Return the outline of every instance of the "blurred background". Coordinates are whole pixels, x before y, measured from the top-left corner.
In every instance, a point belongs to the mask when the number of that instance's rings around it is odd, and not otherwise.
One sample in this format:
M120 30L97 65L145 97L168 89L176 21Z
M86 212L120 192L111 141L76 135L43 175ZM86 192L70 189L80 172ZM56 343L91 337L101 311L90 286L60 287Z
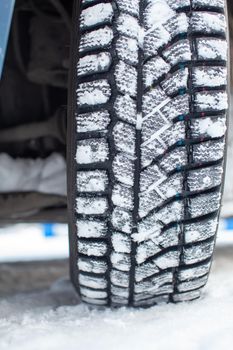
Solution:
M0 7L0 27L1 31L0 44L8 41L2 36L10 26L9 37L4 65L0 82L0 296L27 290L45 287L61 276L68 275L68 240L66 188L66 115L71 21L73 1L53 0L15 0L1 0ZM6 14L14 7L14 11L11 26ZM0 66L1 64L1 49L0 51Z

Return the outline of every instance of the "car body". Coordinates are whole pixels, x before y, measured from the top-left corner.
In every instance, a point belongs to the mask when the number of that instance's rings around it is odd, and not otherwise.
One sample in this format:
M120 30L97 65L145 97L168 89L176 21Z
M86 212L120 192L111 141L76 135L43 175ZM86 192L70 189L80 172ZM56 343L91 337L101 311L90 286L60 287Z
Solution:
M0 76L1 78L1 73L3 68L4 60L6 52L7 45L10 28L11 23L12 19L15 2L15 0L1 0L0 5Z

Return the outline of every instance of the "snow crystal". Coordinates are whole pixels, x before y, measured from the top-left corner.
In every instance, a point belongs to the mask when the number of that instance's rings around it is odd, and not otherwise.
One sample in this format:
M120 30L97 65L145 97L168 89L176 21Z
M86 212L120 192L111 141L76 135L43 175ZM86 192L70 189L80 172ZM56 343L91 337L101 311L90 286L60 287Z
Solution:
M209 136L214 137L220 137L224 135L226 131L226 124L224 120L215 120L215 121L210 118L206 118L199 121L199 128L200 134L205 134L206 132Z
M179 251L173 251L166 253L155 259L156 265L157 266L161 269L164 269L178 266L179 264L179 259L180 255Z
M96 191L94 192L103 191L106 189L108 182L108 177L106 172L104 171L79 171L77 174L77 187L78 191L83 192L91 192Z
M100 257L105 255L107 251L107 247L106 243L102 242L103 243L83 242L81 239L78 243L78 252L85 255L89 256Z
M206 12L193 12L193 13L191 17L191 22L192 30L200 32L202 31L205 33L224 33L225 35L226 25L225 16L222 14L208 12L204 11Z
M95 289L105 289L107 285L107 282L105 278L99 277L92 277L85 275L81 273L79 275L79 279L80 285L87 287L89 287Z
M108 111L106 110L102 110L102 111L79 114L76 118L77 122L77 132L100 131L104 131L106 132L107 127L110 122L110 116Z
M121 13L117 21L117 29L121 35L127 35L132 38L137 39L139 39L138 38L140 31L140 26L138 20L130 15L122 13Z
M113 268L117 269L121 271L126 271L126 272L130 270L131 262L130 256L128 254L116 253L114 251L111 255L111 260L113 267Z
M113 168L114 174L117 180L122 183L129 186L133 186L134 180L134 163L133 159L129 157L129 155L118 153L114 159L113 164Z
M112 223L115 228L116 229L123 232L127 233L131 233L132 229L132 217L131 213L122 209L118 207L117 207L113 210L112 217Z
M153 26L160 26L165 23L176 14L176 12L172 10L170 6L168 5L166 0L153 0L146 10L146 17L145 15L146 20L146 24L149 28Z
M154 223L153 227L149 230L150 229L143 225L142 224L139 228L139 232L131 235L132 239L136 242L139 243L149 239L153 239L161 234L161 230L162 226L160 223Z
M117 122L113 129L113 135L116 149L123 152L133 156L135 152L135 128L127 124L120 121L118 122Z
M222 110L227 109L228 105L228 97L226 93L224 92L201 92L196 94L196 98L195 103L199 111L214 110Z
M77 66L78 70L78 75L81 76L86 74L89 73L89 74L97 72L104 71L108 69L111 63L111 57L110 53L105 52L101 52L101 53L94 55L88 55L81 58L80 58Z
M86 140L78 141L77 145L76 160L79 164L89 164L95 162L102 162L106 160L107 160L109 151L107 142L105 140L99 139L89 139L91 140Z
M81 286L80 291L82 295L87 297L89 298L93 298L102 299L107 297L107 293L104 291L97 291L85 288L86 287L82 287Z
M197 45L198 55L200 59L219 59L226 60L227 58L227 44L226 40L211 38L206 39L202 38L203 39L197 39Z
M99 23L103 23L111 20L113 16L113 12L112 5L109 3L101 3L86 9L82 11L80 20L81 22L81 27L84 27L93 26Z
M207 67L203 68L199 67L195 67L197 68L194 68L193 79L195 87L196 86L206 86L213 87L217 86L226 85L227 83L227 71L226 67Z
M77 225L77 231L78 237L85 238L96 238L103 237L105 236L107 232L107 228L105 224L102 222L86 220L78 220Z
M109 83L105 80L99 80L97 81L85 83L80 84L77 91L77 99L78 103L80 106L87 105L93 105L102 104L106 103L109 99L111 95L111 91Z
M148 61L144 66L143 69L143 74L144 82L147 87L151 86L153 82L157 80L165 74L167 74L170 69L171 68L169 64L165 62L166 61L159 56L156 56Z
M125 62L127 62L131 64L136 65L138 61L138 43L136 39L134 39L124 36L120 36L117 40L116 45L116 49L118 57Z
M112 201L115 206L118 206L129 210L133 210L133 192L131 188L117 183L114 187L112 193Z
M121 61L116 65L115 74L115 78L117 87L119 91L123 94L128 94L131 96L136 96L137 92L137 72L136 68L132 67L133 66L127 64L122 61Z
M130 253L131 251L131 241L129 237L124 234L118 233L113 233L112 238L112 243L113 247L116 252L125 253Z
M111 282L116 286L128 288L129 286L129 274L125 272L116 270L112 270L111 272L110 279L111 277Z
M113 34L112 29L106 26L105 28L101 28L97 30L93 31L92 31L81 36L80 45L80 51L83 52L87 50L89 50L97 48L101 48L105 47L110 44L113 38Z
M78 261L78 267L80 271L81 271L100 274L103 273L105 273L107 269L107 263L104 261L99 260L94 258L93 259L88 257L89 258L79 258Z
M77 197L77 208L76 206L77 213L82 214L88 215L95 214L104 214L108 207L107 200L104 198L92 198L86 197L88 198L82 197Z

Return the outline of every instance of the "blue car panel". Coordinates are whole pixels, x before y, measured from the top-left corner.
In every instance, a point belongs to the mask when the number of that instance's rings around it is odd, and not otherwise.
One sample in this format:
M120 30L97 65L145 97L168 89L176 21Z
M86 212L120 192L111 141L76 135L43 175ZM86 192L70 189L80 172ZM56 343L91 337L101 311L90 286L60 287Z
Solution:
M15 0L0 0L0 79L1 77L6 51L8 39L13 12L14 7L15 3Z

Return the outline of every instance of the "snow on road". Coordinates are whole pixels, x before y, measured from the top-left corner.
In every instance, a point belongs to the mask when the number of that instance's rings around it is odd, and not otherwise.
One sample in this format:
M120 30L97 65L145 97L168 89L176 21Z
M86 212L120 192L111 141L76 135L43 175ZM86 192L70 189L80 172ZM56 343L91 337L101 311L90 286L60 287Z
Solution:
M233 245L224 246L218 246L212 272L209 282L201 299L195 302L172 305L162 305L147 309L136 310L123 308L116 310L105 309L101 310L92 309L80 303L67 278L57 281L49 289L0 298L0 350L63 350L67 349L74 350L80 349L85 350L95 349L108 350L123 349L144 350L177 350L210 350L231 349L233 342Z

